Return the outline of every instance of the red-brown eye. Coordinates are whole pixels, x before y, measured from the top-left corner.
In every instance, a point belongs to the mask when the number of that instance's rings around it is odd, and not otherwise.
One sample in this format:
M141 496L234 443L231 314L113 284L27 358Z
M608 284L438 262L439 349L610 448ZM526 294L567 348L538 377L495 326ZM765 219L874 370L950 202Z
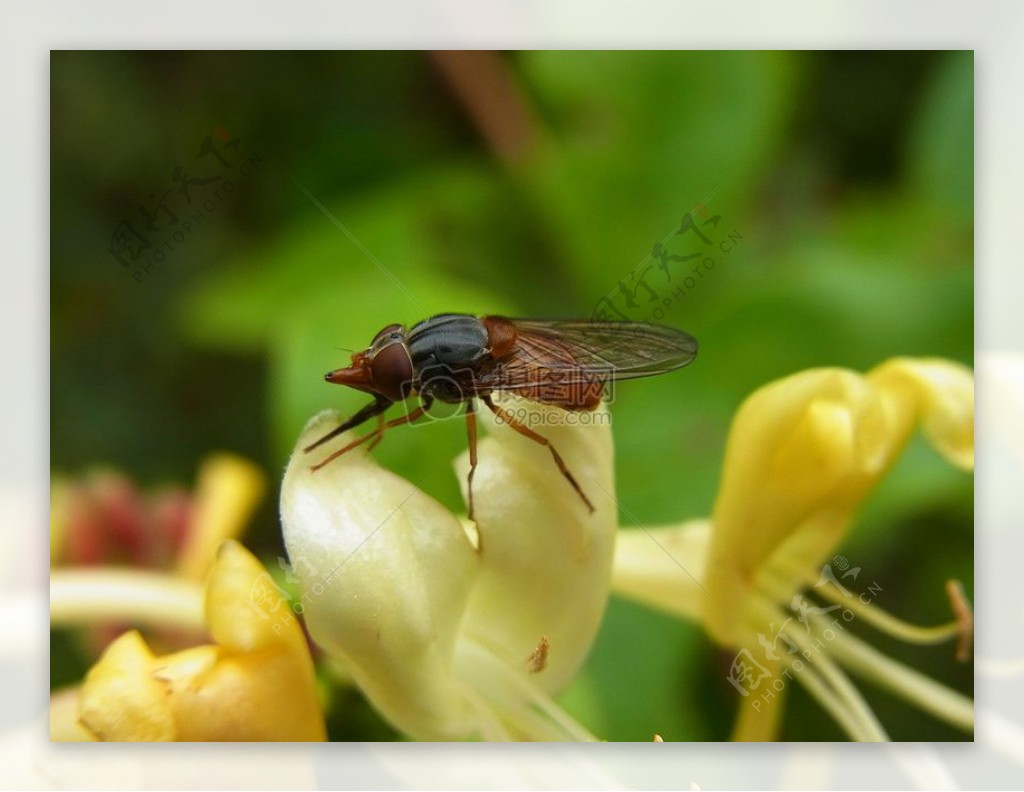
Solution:
M379 350L375 355L371 363L371 372L374 385L378 391L387 398L393 401L402 401L410 395L412 388L413 373L412 362L403 343L394 343Z

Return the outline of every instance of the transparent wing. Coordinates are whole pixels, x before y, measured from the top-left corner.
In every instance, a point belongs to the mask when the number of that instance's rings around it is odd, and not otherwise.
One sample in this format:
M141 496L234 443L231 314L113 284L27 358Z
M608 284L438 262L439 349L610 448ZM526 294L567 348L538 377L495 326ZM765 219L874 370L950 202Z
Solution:
M510 356L500 361L492 373L491 387L513 390L534 388L543 377L552 377L563 383L584 383L628 379L654 375L674 370L690 363L697 355L698 344L695 338L682 331L658 325L624 322L547 321L511 319L518 333L516 347Z

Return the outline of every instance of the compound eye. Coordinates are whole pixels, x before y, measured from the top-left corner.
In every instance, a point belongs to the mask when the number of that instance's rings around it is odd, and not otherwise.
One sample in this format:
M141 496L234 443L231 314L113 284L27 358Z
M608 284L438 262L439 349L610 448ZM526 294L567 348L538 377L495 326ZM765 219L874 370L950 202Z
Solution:
M376 389L384 396L392 401L402 401L410 395L412 390L413 372L412 363L404 344L394 343L380 349L374 356L371 365L372 380Z
M403 326L400 324L392 324L379 331L375 337L371 346L373 346L385 340L393 340L400 337Z

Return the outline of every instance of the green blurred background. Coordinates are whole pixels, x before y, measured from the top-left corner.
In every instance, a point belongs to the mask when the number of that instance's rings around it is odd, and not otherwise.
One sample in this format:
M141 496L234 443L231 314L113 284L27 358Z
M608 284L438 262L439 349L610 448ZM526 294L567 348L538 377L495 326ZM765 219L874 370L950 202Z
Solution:
M62 52L51 58L51 465L54 473L75 475L101 463L120 469L145 488L171 482L189 486L201 457L221 448L251 457L275 483L304 420L326 406L352 413L366 398L321 380L388 322L410 323L442 311L580 318L590 316L603 296L637 320L673 290L698 260L662 271L648 255L658 240L677 256L706 250L695 234L672 236L689 211L714 242L738 233L729 252L659 318L700 338L702 356L684 372L619 387L613 409L618 493L624 511L647 527L711 512L730 418L746 394L770 380L815 365L866 369L894 355L942 356L973 363L973 55L969 52L545 52L442 54L387 52ZM737 704L726 677L729 660L695 628L614 599L591 659L562 702L594 732L611 740L727 740ZM879 605L911 621L936 624L949 618L942 583L955 576L973 591L973 479L953 471L916 439L863 513L841 552L884 588ZM450 460L466 447L463 423L448 421L390 433L374 455L454 509L462 508ZM866 685L865 693L894 739L968 739ZM353 690L337 690L328 720L333 739L390 739L392 732ZM875 645L970 695L974 669L954 664L948 647L909 649L861 629ZM842 740L843 734L799 686L790 685L781 737L792 740ZM78 679L90 661L77 642L55 632L51 675L55 685ZM267 559L283 554L272 492L245 542ZM125 267L110 252L111 237L123 220L154 247ZM169 219L191 217L207 200L214 206L178 243ZM168 239L164 260L145 272L139 265ZM636 309L623 304L619 282L636 291ZM653 264L639 290L629 273Z

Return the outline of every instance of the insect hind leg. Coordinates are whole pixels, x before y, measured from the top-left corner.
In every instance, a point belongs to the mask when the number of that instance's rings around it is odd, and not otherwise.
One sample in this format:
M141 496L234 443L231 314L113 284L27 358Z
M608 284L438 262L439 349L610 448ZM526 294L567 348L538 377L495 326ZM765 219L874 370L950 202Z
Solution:
M549 439L534 431L517 420L512 414L495 404L489 395L481 395L481 399L493 413L511 428L520 434L548 448L558 468L587 506L591 513L595 512L595 507L583 491L579 484L568 468L563 459Z
M468 512L468 516L471 521L475 521L473 490L473 480L478 465L476 415L473 400L467 402L466 416L469 452L470 468L467 479Z

